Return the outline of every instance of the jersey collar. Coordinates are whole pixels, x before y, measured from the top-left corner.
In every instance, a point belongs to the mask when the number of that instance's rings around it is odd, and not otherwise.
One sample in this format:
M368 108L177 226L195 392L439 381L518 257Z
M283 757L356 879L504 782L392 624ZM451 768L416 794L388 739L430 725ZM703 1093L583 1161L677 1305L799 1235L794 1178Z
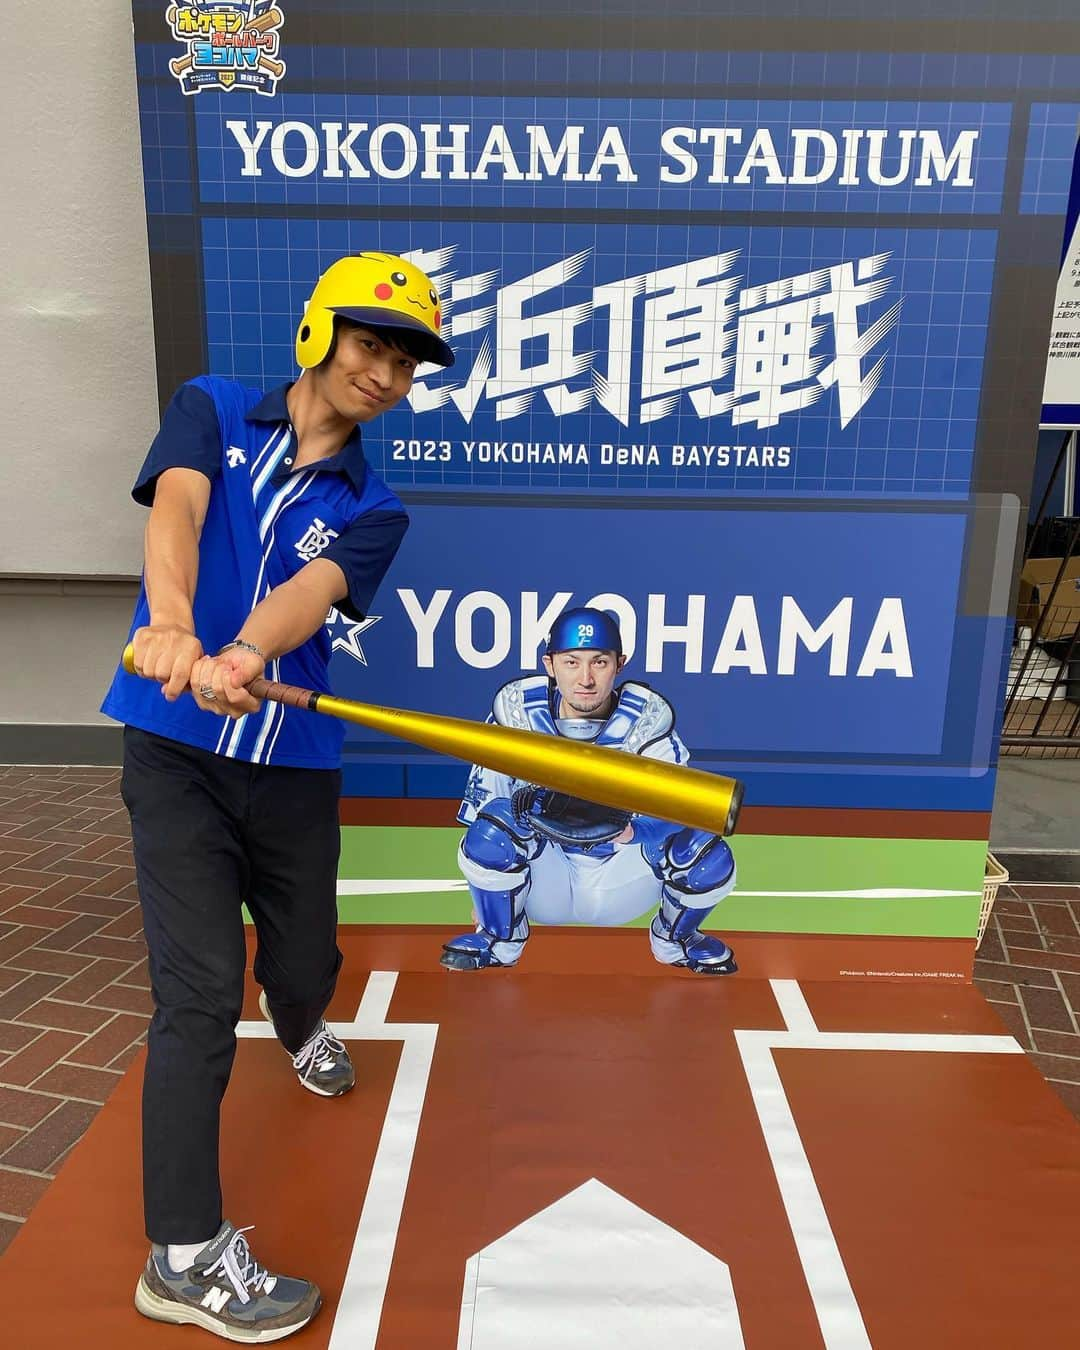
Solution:
M366 460L363 452L361 431L358 424L350 434L341 450L332 457L321 461L308 467L320 471L346 474L358 492L363 488L367 472ZM245 416L246 420L254 422L287 423L291 421L287 404L287 395L294 382L289 381L270 390Z

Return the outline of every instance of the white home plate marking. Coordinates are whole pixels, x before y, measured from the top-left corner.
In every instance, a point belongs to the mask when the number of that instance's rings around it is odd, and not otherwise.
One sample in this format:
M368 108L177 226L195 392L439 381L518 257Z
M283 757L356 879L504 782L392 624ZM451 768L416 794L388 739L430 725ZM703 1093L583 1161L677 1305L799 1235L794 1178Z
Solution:
M466 1265L457 1350L652 1350L675 1345L681 1350L743 1350L744 1345L730 1273L723 1261L593 1178L471 1257Z

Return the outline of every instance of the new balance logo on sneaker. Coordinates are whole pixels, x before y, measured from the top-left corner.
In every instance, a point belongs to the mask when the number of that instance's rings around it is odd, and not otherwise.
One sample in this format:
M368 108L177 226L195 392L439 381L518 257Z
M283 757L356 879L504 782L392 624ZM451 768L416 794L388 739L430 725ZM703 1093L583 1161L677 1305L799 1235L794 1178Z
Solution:
M252 1255L243 1232L226 1221L213 1240L196 1257L190 1269L175 1272L169 1264L167 1246L154 1243L135 1292L135 1306L146 1318L176 1324L193 1324L231 1341L258 1345L281 1339L307 1326L321 1306L320 1290L310 1281L270 1274Z
M355 1084L355 1073L347 1048L330 1030L325 1020L321 1020L317 1028L296 1054L291 1056L294 1069L302 1086L318 1095L333 1097L347 1093ZM259 1008L266 1020L273 1024L273 1019L264 989L259 996Z

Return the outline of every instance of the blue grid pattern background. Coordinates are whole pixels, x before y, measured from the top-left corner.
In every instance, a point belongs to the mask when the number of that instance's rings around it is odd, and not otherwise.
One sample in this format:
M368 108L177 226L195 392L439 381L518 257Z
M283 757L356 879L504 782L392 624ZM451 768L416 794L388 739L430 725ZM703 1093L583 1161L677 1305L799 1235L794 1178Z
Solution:
M592 251L582 273L534 309L588 302L596 286L733 248L742 250L735 269L749 287L890 250L888 293L858 314L861 330L902 299L900 321L863 364L886 358L881 383L848 427L841 427L835 386L818 401L770 426L734 425L730 414L699 417L684 394L670 414L655 422L618 421L593 399L579 412L556 418L538 389L529 409L500 421L489 398L466 417L451 399L434 411L391 413L366 438L372 462L395 484L428 487L836 496L961 497L969 490L1000 211L1062 212L1077 104L1040 102L1032 106L1020 202L1001 203L1013 89L1072 90L1080 81L1080 57L1046 54L648 52L289 47L286 21L281 55L290 63L282 95L270 100L239 92L185 99L167 67L176 43L140 43L137 52L150 235L155 248L189 247L179 224L195 212L201 237L209 369L261 384L293 377L292 333L314 278L333 258L356 248L454 250L450 271L459 278L495 269L498 289L584 248ZM473 161L489 125L500 121L517 147L523 125L550 122L553 144L568 121L584 126L583 169L604 125L621 128L639 182L542 183L467 182L282 176L274 171L264 143L260 178L241 178L239 145L224 123L330 122L470 123ZM708 184L710 153L697 145L698 173L691 185L660 183L657 141L661 126L744 126L743 152L755 126L770 127L783 163L792 127L876 127L937 129L947 147L958 129L978 128L976 188L769 185L759 170L748 184ZM585 444L590 462L553 465L463 459L462 445L469 443ZM610 223L612 210L642 208L686 211L728 209L763 215L751 228ZM405 81L535 84L547 91L565 87L570 98L400 94L392 86ZM716 455L677 465L671 446L791 446L790 463L720 462ZM841 212L853 209L884 217L879 229L778 227L778 212ZM502 208L534 205L580 212L604 210L605 223L534 224L498 218ZM481 218L443 223L380 221L381 209L452 207L457 204ZM671 99L583 98L572 90L664 84L681 92ZM470 373L484 333L458 335L459 367L424 383L435 390ZM869 100L791 100L783 91L804 86L867 89ZM778 98L694 100L691 89L719 90L726 82L776 90ZM304 82L378 81L390 91L367 95L300 92ZM657 445L660 463L601 462L598 447ZM600 375L608 338L596 313L575 337L575 351L597 350ZM902 228L911 211L940 215L943 228ZM938 92L938 100L889 99L889 88ZM198 147L198 187L187 138L193 111ZM543 345L521 352L525 368L544 361ZM979 214L978 229L964 228L956 213ZM972 97L943 102L940 93L960 88Z
M154 216L190 214L195 208L189 139L187 102L166 65L167 80L140 80L138 91L142 131L142 162L147 213L153 230ZM169 55L176 56L175 44L169 51ZM137 49L137 64L142 49Z
M1037 103L1032 105L1019 210L1025 214L1051 214L1064 216L1067 206L1075 147L1080 126L1080 103Z
M340 46L289 47L286 15L282 56L287 59L289 81L386 81L401 80L480 84L502 81L594 89L600 84L664 85L709 88L726 85L773 87L778 90L856 85L869 91L892 88L934 91L1056 89L1072 93L1080 84L1080 55L1069 53L771 52L633 51L612 47L600 52L534 49L409 48ZM176 43L139 43L136 55L140 79L160 78L174 83L167 62L178 54Z
M140 42L137 52L150 237L154 249L188 251L196 221L204 288L190 303L205 315L210 370L263 385L294 376L293 329L317 273L333 259L356 248L454 250L445 266L459 278L496 270L495 289L588 248L587 264L539 306L583 304L600 285L737 248L740 286L754 286L887 251L890 286L858 313L860 332L903 299L900 320L863 361L885 357L882 381L847 428L840 427L836 389L772 427L734 426L730 414L699 418L686 397L654 423L622 425L593 398L581 410L558 419L538 388L530 406L499 422L494 400L481 398L468 418L451 398L424 413L392 412L365 436L370 459L390 482L417 488L581 491L618 512L618 494L966 499L969 493L999 227L1017 212L1063 213L1080 75L1080 56L1066 54L493 50L290 45L288 4L280 52L289 67L279 98L216 93L185 100L167 66L178 45ZM507 184L465 184L443 220L435 214L450 199L424 181L287 179L269 169L257 183L224 171L225 120L364 121L506 123L512 138L559 94L562 118L586 125L586 139L606 124L620 125L640 176L638 184ZM797 187L724 185L704 193L707 158L690 192L656 182L655 133L663 125L732 125L744 112L746 126L769 125L781 150L792 127L933 127L948 141L957 129L979 130L977 189ZM973 725L986 678L985 653L1002 648L994 620L969 615L941 634L930 665L948 674L947 737L933 763L903 768L881 758L879 788L842 764L770 765L757 800L929 806L935 773L948 777L941 806L986 810L994 776L965 767L990 762L992 718ZM795 452L789 467L606 465L545 466L395 459L395 445L496 440L692 445L788 442ZM803 18L1015 15L1010 0L886 0L796 0L791 9ZM455 793L460 770L403 758L398 748L352 747L367 762L349 791ZM458 336L459 368L421 383L433 392L469 374L485 333ZM669 12L760 14L761 4L693 0ZM1010 128L1023 126L1033 98L1022 172L1005 173ZM534 223L506 218L506 207L533 205L570 212L565 222ZM604 325L594 308L573 348L606 354ZM682 222L647 225L618 217L627 207L683 212ZM524 4L530 14L593 13L592 0ZM1024 17L1071 15L1074 0L1029 0ZM700 208L746 211L756 218L709 226L693 220ZM815 214L856 210L879 215L849 228ZM939 550L950 577L962 561L960 539ZM479 677L450 663L442 679L462 679L479 695ZM544 349L522 347L523 366L542 363ZM192 115L201 152L196 172L189 143ZM742 104L722 102L727 90L760 95ZM868 550L875 546L872 514L861 518ZM531 569L519 586L536 586Z
M519 281L552 262L591 248L591 264L544 303L543 311L591 301L594 286L736 248L742 251L734 269L748 287L881 253L893 252L882 274L894 279L885 295L867 310L863 330L901 296L902 318L882 346L887 365L881 383L859 414L842 430L833 389L816 404L762 430L753 424L733 427L729 417L700 418L684 396L670 417L628 428L595 402L583 412L559 418L536 396L530 412L497 422L491 400L482 400L468 423L453 404L416 416L406 407L388 414L364 434L369 458L389 482L421 486L672 491L725 490L751 494L962 496L969 485L994 262L993 231L682 227L603 225L450 224L260 218L239 220L207 219L203 225L205 296L211 369L261 386L292 378L294 329L314 276L339 255L374 248L396 252L454 247L453 269L460 277L498 268L497 286ZM791 445L789 469L672 465L671 445ZM462 445L498 442L585 444L590 463L557 467L504 464L467 459ZM601 445L657 444L660 465L603 466ZM456 342L459 365L430 384L462 385L487 329ZM452 446L449 461L410 462L397 445L411 437ZM606 324L583 328L581 351L606 350Z
M505 207L702 210L993 213L1000 211L1011 111L1008 103L930 102L564 98L370 94L342 96L285 93L277 102L268 131L265 100L249 93L232 97L228 118L212 103L196 108L200 188L204 201L264 204ZM928 163L924 135L938 138L947 153L963 134L978 134L972 165L973 188L941 179ZM545 128L548 147L558 147L567 126L581 127L578 182L565 179L566 161L549 176L526 131L533 124ZM801 186L784 181L794 170L793 129L819 128L831 138L832 171L818 141L809 144L802 177L827 176L820 186ZM855 139L853 172L846 175L845 128L885 130L877 177L898 184L879 187L869 175L870 138ZM455 181L449 155L426 150L425 125L440 128L431 145L449 147L452 124L469 127L459 159L468 181ZM481 164L483 148L494 126L503 127L512 155L503 165ZM616 132L629 164L623 171L610 162L589 172L610 128ZM340 140L358 126L348 161L325 146L326 123ZM739 133L721 165L714 166L716 128ZM754 154L757 167L741 170L759 127L771 136ZM533 162L540 181L521 181ZM676 131L677 147L663 142Z

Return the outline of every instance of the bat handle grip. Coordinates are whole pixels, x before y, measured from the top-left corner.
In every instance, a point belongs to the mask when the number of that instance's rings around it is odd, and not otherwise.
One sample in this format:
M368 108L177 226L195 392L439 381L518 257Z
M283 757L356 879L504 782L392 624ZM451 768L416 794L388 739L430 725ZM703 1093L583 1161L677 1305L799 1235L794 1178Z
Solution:
M258 676L245 687L255 699L264 699L316 712L319 696L316 692L300 687L266 680Z
M315 711L319 695L313 691L299 687L270 681L258 677L245 686L255 699L267 699L276 702ZM122 667L128 674L137 675L141 673L135 668L133 643L129 643L125 646L122 656Z

